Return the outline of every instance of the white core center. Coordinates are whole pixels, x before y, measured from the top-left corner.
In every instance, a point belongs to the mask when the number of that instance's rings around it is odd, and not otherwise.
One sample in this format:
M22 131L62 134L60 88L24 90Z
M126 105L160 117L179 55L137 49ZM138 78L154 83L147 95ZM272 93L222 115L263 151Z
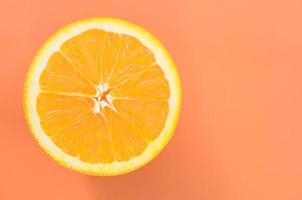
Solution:
M110 94L110 89L108 85L109 84L100 84L100 85L96 87L96 95L93 99L95 103L93 110L94 113L98 113L103 114L102 112L105 107L107 107L115 111L116 111L112 103L112 98Z

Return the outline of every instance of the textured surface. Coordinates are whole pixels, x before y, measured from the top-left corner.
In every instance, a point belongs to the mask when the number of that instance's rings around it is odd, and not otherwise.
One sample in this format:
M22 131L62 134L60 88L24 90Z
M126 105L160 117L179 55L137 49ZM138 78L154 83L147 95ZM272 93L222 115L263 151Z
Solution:
M156 63L152 53L141 44L137 39L125 35L94 29L84 32L64 42L60 50L51 57L40 78L40 86L41 92L38 97L37 108L43 130L52 140L58 146L66 153L77 157L83 161L91 163L108 163L116 161L125 161L141 154L147 146L151 142L159 135L164 126L168 112L169 86L160 67ZM109 95L112 102L104 101L113 107L102 107L94 101L98 91L97 86L107 84L110 89ZM97 106L102 108L93 109Z
M245 1L235 0L165 0L150 1L132 0L87 0L83 1L65 0L42 1L38 0L2 0L0 8L0 53L0 131L1 135L0 146L1 163L0 168L0 199L61 200L71 199L76 200L117 200L166 199L181 200L185 199L198 200L301 200L302 170L301 154L302 150L301 139L302 87L301 76L302 57L301 0L280 1L264 0ZM25 124L22 108L22 92L25 74L36 51L47 37L64 24L88 16L111 16L123 18L136 23L148 29L165 44L175 61L180 72L184 92L181 117L176 133L167 148L149 165L133 173L117 177L95 178L75 173L56 164L37 146Z

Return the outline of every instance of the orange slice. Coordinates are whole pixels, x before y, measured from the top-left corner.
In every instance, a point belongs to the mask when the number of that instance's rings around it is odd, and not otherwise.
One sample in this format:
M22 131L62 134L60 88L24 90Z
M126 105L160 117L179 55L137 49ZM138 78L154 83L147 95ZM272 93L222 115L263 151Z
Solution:
M50 37L37 54L31 66L26 79L24 96L25 114L29 125L35 138L42 148L53 158L64 166L86 174L95 175L115 175L130 172L142 166L151 160L163 149L170 139L175 129L180 109L181 87L177 71L173 62L168 53L157 39L140 27L125 21L108 18L94 18L79 21L66 26Z

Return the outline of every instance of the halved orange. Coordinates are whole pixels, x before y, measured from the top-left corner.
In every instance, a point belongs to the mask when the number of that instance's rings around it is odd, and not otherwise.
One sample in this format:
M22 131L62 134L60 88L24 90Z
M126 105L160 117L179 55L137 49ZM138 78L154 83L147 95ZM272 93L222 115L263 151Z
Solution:
M83 173L94 175L115 175L130 172L142 166L151 160L163 149L170 139L175 129L180 110L181 94L180 80L175 66L169 54L158 40L149 33L136 25L122 20L107 18L93 18L79 21L66 26L50 37L38 52L29 70L25 84L24 103L26 117L35 139L48 154L62 165Z

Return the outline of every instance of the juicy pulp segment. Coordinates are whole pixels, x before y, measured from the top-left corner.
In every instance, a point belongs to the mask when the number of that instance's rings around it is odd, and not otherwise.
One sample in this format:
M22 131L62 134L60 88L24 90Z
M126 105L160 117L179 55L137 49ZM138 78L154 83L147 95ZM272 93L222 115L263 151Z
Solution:
M64 42L60 49L49 58L48 63L40 78L40 93L37 100L37 108L42 128L55 144L66 153L76 157L83 161L91 163L110 163L114 161L125 161L139 155L144 151L148 144L157 138L164 126L169 111L168 100L170 96L169 86L162 70L156 63L153 54L136 39L129 36L93 29L82 33ZM97 87L103 84L109 85L114 110L108 107L102 108L101 113L93 112L95 104L93 99L97 93Z

